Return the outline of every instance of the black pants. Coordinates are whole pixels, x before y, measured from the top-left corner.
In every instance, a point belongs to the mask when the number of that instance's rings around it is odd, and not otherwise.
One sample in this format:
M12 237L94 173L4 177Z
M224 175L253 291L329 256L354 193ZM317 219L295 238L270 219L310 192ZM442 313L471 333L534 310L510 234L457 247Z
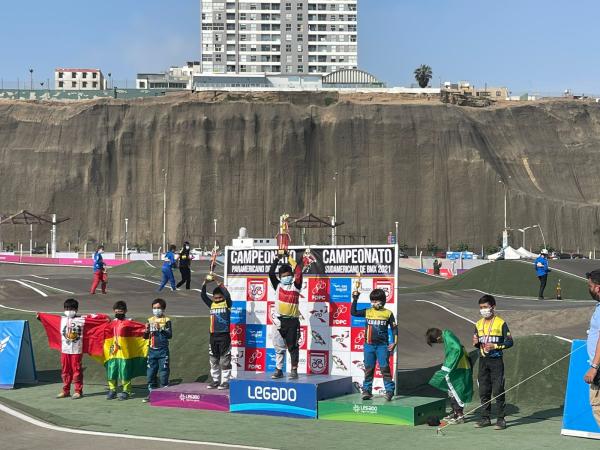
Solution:
M281 324L279 331L285 342L290 355L292 368L297 368L299 360L299 350L300 328L300 322L298 318L284 318L280 318Z
M493 395L494 397L498 396L496 400L497 410L497 418L505 418L504 371L503 357L492 358L480 356L479 363L479 370L478 379L480 399L482 404L482 418L490 419L491 411L491 402L489 402Z
M537 276L540 281L540 286L538 298L543 298L544 296L544 292L547 282L547 280L548 274L541 276Z
M191 271L189 267L180 267L179 269L182 277L181 281L177 284L177 289L185 283L186 285L186 289L188 290L190 289L191 277Z

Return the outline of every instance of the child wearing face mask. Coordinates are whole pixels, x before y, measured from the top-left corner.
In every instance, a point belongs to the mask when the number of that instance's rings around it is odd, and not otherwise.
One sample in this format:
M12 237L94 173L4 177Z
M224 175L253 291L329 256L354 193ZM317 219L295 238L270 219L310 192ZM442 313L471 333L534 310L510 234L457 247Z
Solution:
M99 327L104 327L109 320L107 315L90 315L82 316L78 315L78 301L70 297L64 303L64 313L63 317L52 314L42 313L37 313L37 319L41 321L47 334L50 347L61 352L61 376L63 383L62 391L55 397L60 399L65 398L80 399L83 395L83 381L82 358L83 352L92 355L102 355L102 341L95 341L91 336L95 334ZM71 397L71 384L74 384L74 393Z
M495 314L496 301L492 295L484 295L479 300L479 310L482 317L476 324L473 339L473 346L479 349L479 370L478 379L480 399L482 404L482 413L480 421L475 424L476 428L483 428L491 425L491 401L492 395L496 397L497 411L497 420L495 429L502 430L506 428L505 413L504 376L503 350L513 347L513 340L508 326L504 320Z
M372 387L376 364L380 367L384 382L386 400L391 401L394 395L395 387L390 368L389 359L397 344L398 328L393 313L389 310L385 309L386 295L382 289L374 289L370 294L371 308L357 310L357 302L360 295L360 291L353 291L352 296L351 315L355 317L362 317L366 318L364 353L365 377L362 388L362 400L372 400ZM389 343L388 328L392 331L393 343Z
M172 327L171 320L165 315L166 303L164 299L158 298L152 302L152 310L153 316L148 319L143 337L148 340L147 375L148 390L152 391L156 386L157 373L160 387L166 387L169 383L169 341L172 337ZM150 398L146 398L143 402L147 402Z
M298 374L300 327L300 320L299 301L303 280L301 264L297 264L295 260L288 255L288 264L282 264L279 269L279 279L276 274L276 269L279 262L285 255L279 255L274 260L269 271L269 277L273 288L276 292L277 299L276 306L277 313L274 322L283 341L273 334L273 342L276 353L276 369L270 378L277 379L283 377L283 368L286 348L290 355L291 365L290 379L298 379Z

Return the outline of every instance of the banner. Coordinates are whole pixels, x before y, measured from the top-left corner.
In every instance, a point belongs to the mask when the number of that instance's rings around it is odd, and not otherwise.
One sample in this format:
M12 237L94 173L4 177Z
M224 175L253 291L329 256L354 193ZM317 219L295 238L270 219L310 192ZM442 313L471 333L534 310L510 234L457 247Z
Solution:
M322 375L352 376L354 380L362 383L364 375L363 355L365 318L353 318L350 314L353 286L359 272L362 285L358 309L370 307L369 294L373 289L379 288L385 290L387 297L386 308L391 310L397 319L396 287L397 283L397 247L393 245L363 246L310 247L314 258L308 267L304 267L303 285L300 300L300 317L301 331L299 373ZM275 370L275 352L272 341L273 333L278 332L272 321L276 305L276 294L268 278L269 267L275 259L277 249L273 247L242 249L227 247L225 258L225 283L231 294L233 303L231 321L233 375L260 372L270 372ZM383 392L382 373L377 369L374 384L374 392ZM290 255L300 263L305 247L290 247ZM395 373L396 355L392 355L392 373ZM287 355L286 368L291 365Z
M31 339L28 321L0 321L0 389L12 389L16 383L35 383L37 380Z
M570 360L564 406L563 419L561 434L571 436L600 439L600 421L594 418L590 403L590 386L583 379L585 374L589 368L588 355L586 348L586 341L582 340L574 340L572 344L572 352Z

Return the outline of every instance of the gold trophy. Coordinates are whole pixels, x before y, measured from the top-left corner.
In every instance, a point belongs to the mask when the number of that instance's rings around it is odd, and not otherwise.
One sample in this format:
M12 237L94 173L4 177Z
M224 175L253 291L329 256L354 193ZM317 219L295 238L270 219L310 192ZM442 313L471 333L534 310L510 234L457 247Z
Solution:
M289 214L283 214L280 218L280 230L276 237L278 248L278 255L281 256L285 255L288 251L291 240L289 233L289 222L288 224Z
M360 292L361 287L362 288L361 274L359 271L357 274L357 277L354 281L354 292Z

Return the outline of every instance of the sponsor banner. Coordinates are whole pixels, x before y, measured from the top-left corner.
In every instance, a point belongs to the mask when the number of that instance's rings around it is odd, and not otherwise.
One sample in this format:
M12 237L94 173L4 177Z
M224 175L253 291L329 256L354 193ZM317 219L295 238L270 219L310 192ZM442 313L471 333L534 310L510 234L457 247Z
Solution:
M314 258L308 267L303 268L303 281L299 299L300 341L300 354L299 373L352 375L354 381L362 382L364 378L363 359L365 318L351 317L351 296L359 271L361 283L358 310L370 307L369 296L373 289L378 288L385 290L388 301L387 307L397 316L397 302L395 290L397 286L396 246L371 246L314 247L310 249ZM225 257L225 283L230 289L234 301L232 311L232 346L240 351L244 350L241 367L233 368L243 372L258 372L270 370L274 367L273 337L278 323L277 294L268 277L268 271L275 258L276 248L233 249L227 246ZM300 263L305 249L301 247L291 247L291 257ZM286 351L286 365L290 367L289 355ZM375 387L382 382L378 377L374 382ZM255 349L261 351L261 355L254 354Z
M231 382L230 389L230 411L234 413L246 413L293 417L298 418L317 418L317 388L316 384L285 382L287 383L263 380L250 380L238 379Z
M28 321L19 320L17 321L0 321L0 389L12 389L16 383L35 383L37 379L30 333Z
M242 373L245 369L245 348L231 348L232 368L233 373Z
M600 418L595 418L592 409L590 401L590 386L584 382L583 378L589 367L588 357L586 345L586 341L582 340L574 340L572 344L564 406L562 427L561 434L566 435L596 439L600 439Z
M7 262L29 264L52 265L86 266L92 267L94 263L93 259L89 258L53 258L13 255L0 255L0 262ZM119 259L110 259L104 258L104 263L109 267L122 265L130 262L129 260Z
M276 353L275 349L271 348L267 348L266 351L266 371L269 372L274 372L276 369ZM286 361L284 357L284 360L283 371L286 372Z

